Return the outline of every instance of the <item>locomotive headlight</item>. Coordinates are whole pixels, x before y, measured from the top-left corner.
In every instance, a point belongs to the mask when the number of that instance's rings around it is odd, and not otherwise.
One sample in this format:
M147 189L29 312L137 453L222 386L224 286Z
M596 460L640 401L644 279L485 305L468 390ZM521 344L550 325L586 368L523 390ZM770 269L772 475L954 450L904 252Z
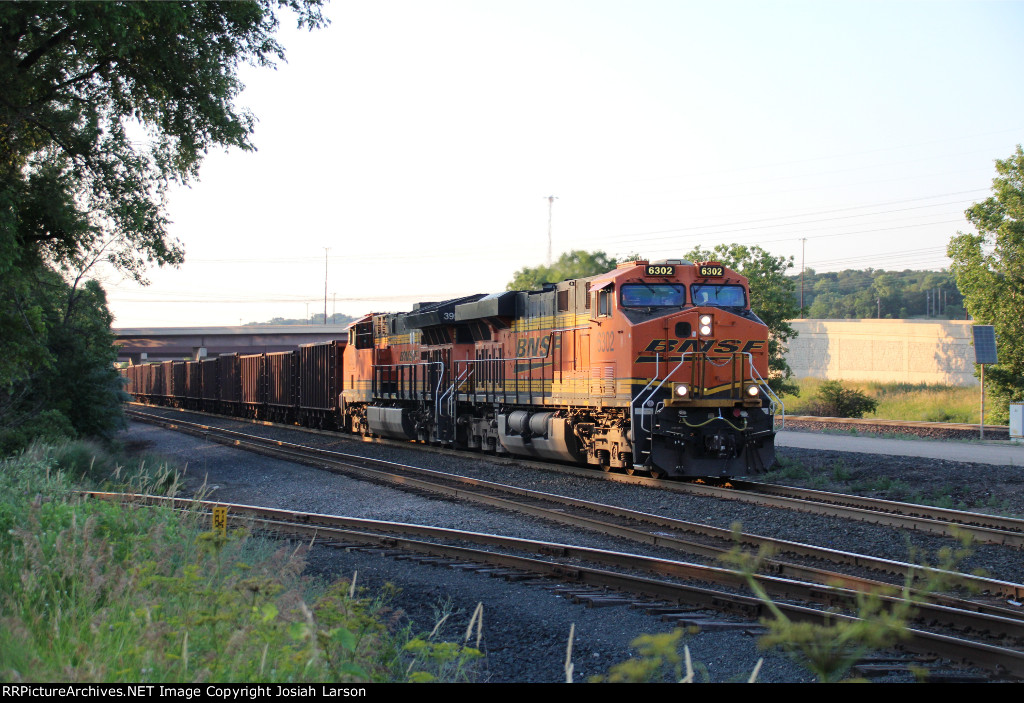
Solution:
M748 396L753 397L757 396L760 391L759 387L756 385L751 385L746 387L746 392Z
M686 399L689 395L689 388L687 384L683 383L673 384L673 394L676 399Z
M699 319L699 333L704 336L709 336L712 331L712 315L702 315Z

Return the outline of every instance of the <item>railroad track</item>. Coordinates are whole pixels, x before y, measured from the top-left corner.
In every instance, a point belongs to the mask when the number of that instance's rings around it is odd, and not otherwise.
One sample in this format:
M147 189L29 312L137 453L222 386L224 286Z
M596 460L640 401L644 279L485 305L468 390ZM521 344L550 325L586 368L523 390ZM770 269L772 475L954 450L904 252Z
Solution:
M947 537L968 533L976 542L1024 547L1024 520L966 511L962 511L816 490L739 480L718 484L652 478L647 476L597 471L579 466L537 461L516 457L512 461L521 466L531 466L593 479L601 477L609 481L638 485L653 486L670 491L743 501L759 505L799 510L804 512L856 520ZM406 448L413 446L429 451L461 457L473 456L467 452L374 437L373 443ZM352 435L285 425L280 425L289 429L359 442L367 441ZM272 423L183 411L189 413L262 426L277 426ZM157 417L161 416L130 409L128 415ZM944 423L901 423L936 425Z
M747 547L892 575L904 580L915 573L934 576L937 570L892 560L745 533L738 534L718 527L458 475L414 466L299 445L231 430L132 411L133 417L240 447L303 463L310 463L368 478L484 504L677 551L717 559L738 543ZM1002 520L1003 528L966 524L971 519L981 520L990 517L953 511L962 522L946 523L921 506L758 484L749 484L746 489L669 481L640 477L598 473L590 470L560 466L556 468L591 479L603 477L718 498L731 499L868 522L952 537L960 530L968 531L980 541L1016 546L1024 545L1024 521ZM981 593L1024 601L1024 587L1009 582L972 576L958 575L964 586ZM772 569L827 584L840 576L827 570L817 577L813 568L774 559ZM845 499L858 502L859 508L839 503ZM894 505L906 508L905 513L893 513ZM846 573L847 582L852 583L858 578ZM920 507L927 515L913 514ZM550 464L539 464L550 471ZM1011 530L1007 522L1017 523Z
M956 525L961 531L970 533L976 540L996 544L1002 544L1017 547L1024 545L1024 520L1016 518L893 501L794 487L739 480L731 482L733 489L749 495L789 498L800 501L841 506L878 513L918 518L927 521ZM936 533L948 535L948 530Z
M742 624L767 615L766 603L739 592L747 586L744 575L727 569L641 555L449 529L238 505L227 505L229 523L256 526L279 537L285 535L347 549L375 549L397 558L416 558L438 566L473 570L518 581L542 579L566 584L563 591L578 600L604 605L637 605L682 625L723 627L722 621L712 622L704 611L717 611L729 616L736 627L749 630L754 625ZM1024 621L923 603L918 605L918 620L978 632L1001 632L1001 639L1016 646L910 627L902 647L910 651L980 666L1014 680L1024 676ZM856 617L834 611L836 606L848 606L856 600L856 592L841 588L822 589L819 585L779 576L761 575L756 580L774 600L775 607L791 620L830 624ZM167 506L180 510L209 511L219 503L160 497L91 492L92 498ZM890 608L898 600L891 596L879 596ZM813 608L792 601L819 604Z
M1014 518L836 493L770 484L735 480L721 486L692 483L682 484L670 489L688 493L743 501L759 505L786 508L817 514L856 520L947 537L956 537L960 534L969 534L974 542L1024 548L1024 520Z
M959 439L975 439L979 437L981 428L978 424L888 420L856 418L838 418L811 416L788 416L784 418L785 424L818 429L837 429L844 430L855 429L866 432L886 434L899 434L923 437ZM1009 427L1004 425L986 425L984 427L984 436L989 439L1009 439ZM781 418L777 418L778 425Z
M804 557L897 576L900 581L913 575L952 578L990 595L1019 599L1024 598L1024 585L958 574L943 573L900 562L746 534L734 535L727 530L551 494L410 466L310 448L200 424L150 417L151 421L244 448L292 460L359 474L363 478L385 481L486 504L667 549L717 559L737 543L756 550L765 547L785 557ZM851 608L854 591L872 591L892 595L897 589L892 582L816 568L781 558L770 558L764 565L776 578L808 584L815 596L804 590L800 597L823 604ZM974 631L998 632L1016 642L1021 640L1022 615L1017 609L936 595L926 607L927 620ZM845 589L822 588L827 584L841 584ZM776 595L793 598L793 593L778 591ZM918 599L924 594L911 594Z

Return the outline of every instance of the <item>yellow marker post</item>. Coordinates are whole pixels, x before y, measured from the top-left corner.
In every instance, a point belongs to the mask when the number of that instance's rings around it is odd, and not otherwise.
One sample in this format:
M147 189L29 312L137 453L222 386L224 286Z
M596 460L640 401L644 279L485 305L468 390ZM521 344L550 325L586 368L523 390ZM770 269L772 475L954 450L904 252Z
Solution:
M226 534L227 515L228 509L226 506L218 506L213 508L212 517L212 522L213 530L217 532L222 536Z

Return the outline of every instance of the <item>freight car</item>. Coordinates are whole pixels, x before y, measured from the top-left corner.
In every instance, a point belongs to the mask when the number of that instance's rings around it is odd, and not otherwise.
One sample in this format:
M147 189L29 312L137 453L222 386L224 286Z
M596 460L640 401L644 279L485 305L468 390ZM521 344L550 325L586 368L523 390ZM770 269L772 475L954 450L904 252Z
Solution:
M461 448L591 464L606 470L644 471L656 476L733 476L760 472L774 463L774 413L779 402L768 386L768 329L750 308L748 280L718 262L630 261L605 274L547 285L540 291L514 291L417 304L411 312L367 315L350 326L348 341L303 346L299 350L237 365L237 358L219 360L220 377L208 380L204 361L202 400L204 410L271 417L358 433L432 442ZM243 398L233 389L262 389ZM152 390L144 400L162 402ZM219 387L208 393L207 382Z

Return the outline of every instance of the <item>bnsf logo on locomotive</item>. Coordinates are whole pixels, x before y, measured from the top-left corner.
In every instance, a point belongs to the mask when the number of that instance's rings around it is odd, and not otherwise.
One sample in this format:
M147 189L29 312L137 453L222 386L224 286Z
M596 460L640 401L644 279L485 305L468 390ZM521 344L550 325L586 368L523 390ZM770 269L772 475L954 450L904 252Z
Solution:
M767 342L758 340L743 341L736 339L710 340L687 339L683 340L673 339L653 339L636 359L636 363L655 362L655 355L680 354L687 352L716 353L755 352L764 348Z
M542 337L524 338L518 339L516 343L516 358L539 357L546 357L550 348L551 340L551 336L547 335Z

